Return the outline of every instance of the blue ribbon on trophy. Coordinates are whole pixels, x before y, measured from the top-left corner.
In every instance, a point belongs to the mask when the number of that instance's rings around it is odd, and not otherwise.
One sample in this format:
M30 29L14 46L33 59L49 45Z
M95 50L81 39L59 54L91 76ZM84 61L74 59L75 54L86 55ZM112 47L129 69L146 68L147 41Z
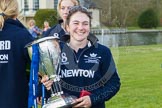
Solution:
M36 91L37 93L38 79L39 64L39 51L38 46L39 45L36 44L32 45L32 59L31 63L30 76L29 89L28 104L28 108L30 108L34 106L34 108L35 108L39 107L37 106L37 102L36 97L37 99L36 93L37 95Z

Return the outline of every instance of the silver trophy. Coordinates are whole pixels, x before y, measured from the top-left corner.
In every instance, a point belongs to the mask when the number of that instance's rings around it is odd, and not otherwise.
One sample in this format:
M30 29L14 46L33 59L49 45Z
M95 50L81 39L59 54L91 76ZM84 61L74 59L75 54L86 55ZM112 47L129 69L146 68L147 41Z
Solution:
M37 44L38 44L39 54L40 59L39 62L39 71L41 75L48 75L49 78L54 82L51 88L51 97L46 101L48 102L44 104L42 108L67 108L72 106L75 101L76 97L71 95L65 96L62 90L61 86L59 82L60 82L60 78L57 74L60 70L59 64L60 58L60 47L58 42L58 38L53 36L49 37L47 37L36 40L31 43L30 43L27 45L26 45L28 49L28 54L29 52L30 57L32 57L32 45Z

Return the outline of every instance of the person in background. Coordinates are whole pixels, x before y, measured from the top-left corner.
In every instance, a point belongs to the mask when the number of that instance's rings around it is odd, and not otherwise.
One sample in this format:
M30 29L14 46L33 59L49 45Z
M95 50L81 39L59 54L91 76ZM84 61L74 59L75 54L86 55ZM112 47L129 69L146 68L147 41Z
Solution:
M105 108L105 101L106 101L112 98L119 90L121 85L120 80L110 49L105 46L100 44L97 42L97 38L94 36L90 36L90 29L91 19L92 19L91 15L85 7L77 6L73 6L69 11L69 13L66 19L66 29L69 33L70 37L67 41L63 42L60 42L61 50L60 70L58 73L61 79L61 83L60 83L64 92L75 96L79 98L75 100L75 104L72 108ZM48 90L50 89L53 82L54 81L50 80L47 76L44 76L41 81L46 87Z
M42 30L38 28L35 24L35 20L31 19L30 21L29 19L29 28L28 29L30 33L33 37L34 39L38 38L38 36L42 34Z
M17 0L0 0L0 57L0 76L1 74L0 83L0 107L3 108L27 108L28 102L28 85L26 67L29 62L30 64L30 60L27 49L25 47L26 44L32 41L33 41L33 39L31 35L28 31L17 18L19 12Z
M64 35L68 33L66 32L65 28L65 24L67 16L69 13L69 9L73 6L79 5L79 1L77 0L59 0L57 7L57 10L59 15L61 19L60 21L59 19L59 23L55 25L48 30L47 31L44 36L46 37L49 36L55 36L55 33L57 33L60 39L60 40L64 41L66 39L63 39L67 37ZM64 36L66 37L63 37Z
M42 34L42 36L44 36L46 31L51 28L50 27L50 26L48 21L44 21L44 26Z

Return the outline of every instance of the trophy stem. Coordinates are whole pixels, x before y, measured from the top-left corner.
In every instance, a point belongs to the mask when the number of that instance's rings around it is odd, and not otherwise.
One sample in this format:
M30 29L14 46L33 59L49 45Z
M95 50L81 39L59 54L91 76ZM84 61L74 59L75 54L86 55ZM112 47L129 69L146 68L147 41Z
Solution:
M52 86L51 90L50 88L51 94L51 96L55 96L56 91L53 85Z
M61 96L63 93L60 83L59 84L60 79L57 75L53 75L49 78L53 80L52 88L51 89L51 94L52 92L51 96Z

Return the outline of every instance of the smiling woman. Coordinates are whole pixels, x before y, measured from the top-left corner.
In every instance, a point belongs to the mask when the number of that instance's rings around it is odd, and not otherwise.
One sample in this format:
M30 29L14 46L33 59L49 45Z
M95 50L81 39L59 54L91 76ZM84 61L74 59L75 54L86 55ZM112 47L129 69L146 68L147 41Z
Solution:
M77 52L79 48L84 48L88 42L87 37L89 35L90 29L90 20L88 16L87 18L87 15L81 12L76 12L74 16L72 14L72 18L71 16L69 23L68 22L69 18L67 18L67 24L66 28L67 30L70 34L70 41L69 43L70 47L71 47Z
M78 108L82 107L87 108L105 108L105 101L110 99L111 98L119 91L120 87L120 79L118 75L116 67L110 49L98 43L96 37L90 33L90 29L91 15L87 10L85 7L77 6L70 8L66 21L66 28L70 35L70 38L65 41L67 42L62 42L60 43L61 47L61 61L60 72L58 72L59 76L64 75L61 79L61 85L64 92L65 93L76 96L79 99L76 99L74 107ZM43 77L42 81L47 88L47 89L51 88L50 85L51 85L51 81L50 80L49 82L47 77Z

